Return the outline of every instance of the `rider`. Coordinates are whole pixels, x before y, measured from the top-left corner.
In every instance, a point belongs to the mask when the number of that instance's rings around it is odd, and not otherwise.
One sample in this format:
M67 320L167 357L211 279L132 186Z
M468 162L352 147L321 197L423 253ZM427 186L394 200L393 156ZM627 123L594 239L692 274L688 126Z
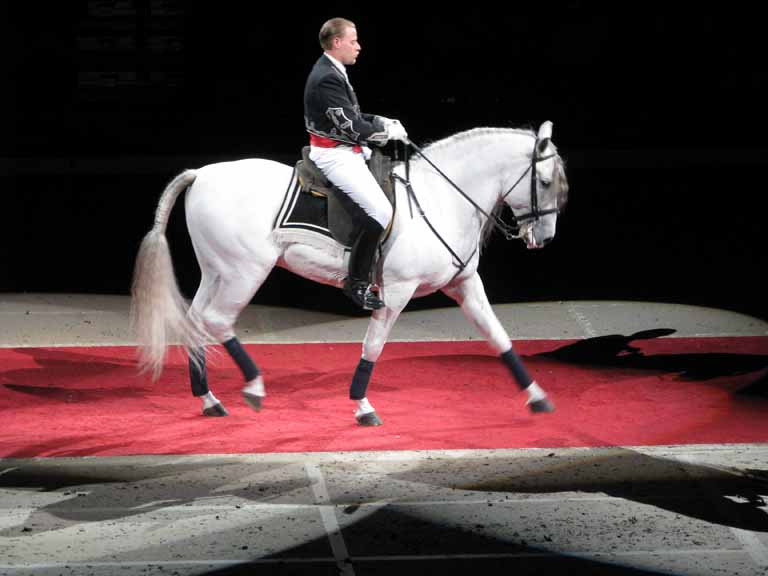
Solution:
M380 237L389 225L392 217L392 208L384 193L367 167L364 160L371 155L367 144L385 145L389 139L407 141L407 133L399 121L361 112L355 93L349 81L346 67L354 64L361 49L355 24L343 18L334 18L324 23L319 34L319 40L324 52L315 64L307 80L304 95L305 126L310 135L310 158L331 182L361 208L362 231L353 244L349 262L349 272L344 284L344 292L358 305L367 310L380 309L385 303L372 291L371 270Z

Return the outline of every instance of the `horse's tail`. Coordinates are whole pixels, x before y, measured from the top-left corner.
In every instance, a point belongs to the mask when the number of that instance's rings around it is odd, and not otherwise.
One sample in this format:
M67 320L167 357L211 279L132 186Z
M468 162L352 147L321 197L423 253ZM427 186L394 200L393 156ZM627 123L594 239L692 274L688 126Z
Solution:
M161 375L168 344L180 343L189 349L196 349L205 345L208 340L206 333L187 313L188 307L177 285L167 239L165 235L170 213L179 195L193 183L197 175L195 170L186 170L171 181L161 195L156 211L154 226L145 236L140 246L135 263L132 287L131 324L139 343L139 364L142 372L151 371L154 381Z

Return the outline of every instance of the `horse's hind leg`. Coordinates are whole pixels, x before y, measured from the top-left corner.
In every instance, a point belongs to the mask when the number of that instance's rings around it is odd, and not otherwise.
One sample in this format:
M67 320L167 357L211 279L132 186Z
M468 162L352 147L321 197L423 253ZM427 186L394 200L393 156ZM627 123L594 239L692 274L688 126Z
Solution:
M216 417L227 416L228 412L221 402L215 397L209 387L205 353L204 348L189 351L189 371L191 388L193 396L200 398L202 402L202 415ZM204 275L190 308L189 315L200 319L200 310L204 309L208 302L213 284L210 279Z
M491 346L499 355L512 374L519 387L528 393L528 405L532 412L552 412L555 408L541 387L528 373L519 357L514 351L509 336L494 313L489 302L479 275L476 273L459 284L442 290L450 297L457 301L465 315L487 340Z
M200 348L189 353L189 369L192 392L194 396L201 398L203 404L202 409L203 415L207 416L218 417L227 416L229 413L220 401L213 395L208 386L208 377L205 354L205 348Z
M242 391L245 401L254 409L259 410L263 399L266 395L262 376L258 367L237 338L234 328L237 318L244 307L248 304L271 270L274 262L269 265L257 266L252 265L245 271L232 271L225 276L218 277L211 298L199 313L200 319L207 331L211 334L222 344L241 371L246 385Z

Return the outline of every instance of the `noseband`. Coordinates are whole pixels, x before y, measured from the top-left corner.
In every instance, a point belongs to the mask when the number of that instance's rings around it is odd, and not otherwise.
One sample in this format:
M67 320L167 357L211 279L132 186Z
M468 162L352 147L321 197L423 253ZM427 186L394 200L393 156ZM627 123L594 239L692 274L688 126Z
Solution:
M539 210L538 205L538 179L536 175L536 165L540 162L550 159L558 155L554 152L544 156L539 155L539 146L540 140L536 137L533 153L531 158L531 162L523 173L502 197L503 201L512 192L528 173L530 173L531 184L530 187L530 211L521 215L516 215L515 219L518 225L532 220L536 222L543 216L560 212L560 208L555 208L544 210ZM500 217L496 217L506 229L511 227L502 221Z

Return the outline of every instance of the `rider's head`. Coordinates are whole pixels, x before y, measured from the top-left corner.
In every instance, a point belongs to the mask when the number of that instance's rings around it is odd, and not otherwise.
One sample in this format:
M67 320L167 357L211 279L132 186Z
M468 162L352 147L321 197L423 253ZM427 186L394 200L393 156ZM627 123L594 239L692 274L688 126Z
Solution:
M361 48L357 38L357 33L355 24L349 20L342 18L334 18L324 23L319 34L319 41L324 51L328 53L344 65L350 65L355 63Z

